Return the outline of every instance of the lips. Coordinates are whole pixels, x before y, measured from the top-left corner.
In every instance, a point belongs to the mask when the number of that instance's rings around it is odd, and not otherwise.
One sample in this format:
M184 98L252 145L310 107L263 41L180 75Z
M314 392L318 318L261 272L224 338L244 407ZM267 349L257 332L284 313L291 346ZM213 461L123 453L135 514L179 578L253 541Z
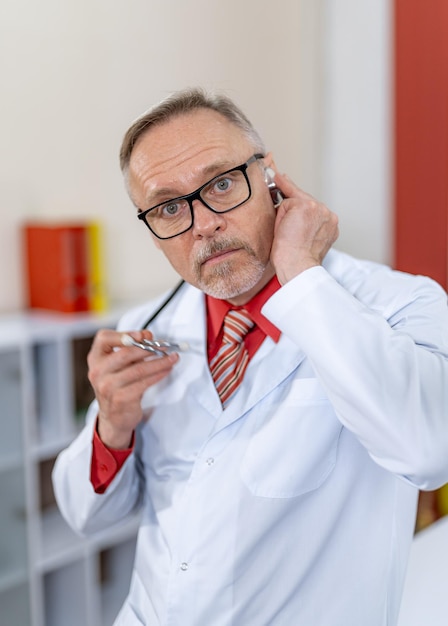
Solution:
M227 249L220 250L213 253L207 256L202 262L202 264L206 264L215 260L223 259L229 255L233 253L238 251L238 248L225 248Z

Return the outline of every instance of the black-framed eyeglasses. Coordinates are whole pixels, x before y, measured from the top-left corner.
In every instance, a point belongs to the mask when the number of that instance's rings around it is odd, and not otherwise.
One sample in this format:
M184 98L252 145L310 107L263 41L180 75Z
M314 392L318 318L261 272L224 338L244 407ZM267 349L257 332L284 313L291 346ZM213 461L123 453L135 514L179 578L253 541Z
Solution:
M192 228L194 221L193 201L199 200L210 210L216 213L226 213L238 207L248 201L252 193L250 182L247 173L247 168L254 162L265 155L256 153L243 164L230 169L216 176L191 193L186 195L177 197L159 204L137 214L138 219L142 220L156 237L160 239L169 239L182 234Z

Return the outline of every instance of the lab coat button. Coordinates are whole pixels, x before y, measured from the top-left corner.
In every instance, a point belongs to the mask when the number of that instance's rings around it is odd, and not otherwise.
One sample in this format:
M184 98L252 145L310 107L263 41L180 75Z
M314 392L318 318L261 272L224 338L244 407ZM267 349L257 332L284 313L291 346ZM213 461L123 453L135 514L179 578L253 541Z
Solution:
M214 458L211 457L206 460L207 465L211 466L212 465L214 464Z
M180 567L181 570L183 571L187 571L188 569L188 563L184 562L183 562Z

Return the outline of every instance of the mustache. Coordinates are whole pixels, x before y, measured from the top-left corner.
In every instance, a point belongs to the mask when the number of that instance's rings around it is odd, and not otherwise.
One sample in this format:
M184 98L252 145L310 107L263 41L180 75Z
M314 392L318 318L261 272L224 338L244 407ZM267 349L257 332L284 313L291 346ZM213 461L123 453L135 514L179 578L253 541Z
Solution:
M198 268L211 257L219 253L235 249L243 249L253 256L254 252L250 246L245 242L237 238L222 238L220 239L207 242L196 255L195 264L197 268Z

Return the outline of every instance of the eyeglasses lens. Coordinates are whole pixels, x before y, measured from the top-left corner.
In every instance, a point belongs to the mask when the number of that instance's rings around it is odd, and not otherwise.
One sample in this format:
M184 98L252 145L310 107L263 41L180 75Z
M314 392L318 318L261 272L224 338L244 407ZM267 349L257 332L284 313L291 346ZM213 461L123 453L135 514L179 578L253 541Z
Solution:
M233 170L214 178L201 189L199 196L203 203L210 209L218 213L230 211L246 201L250 196L250 190L247 179L241 170ZM191 227L194 218L187 198L175 199L157 206L146 215L146 220L152 231L161 238L169 238L185 232Z

